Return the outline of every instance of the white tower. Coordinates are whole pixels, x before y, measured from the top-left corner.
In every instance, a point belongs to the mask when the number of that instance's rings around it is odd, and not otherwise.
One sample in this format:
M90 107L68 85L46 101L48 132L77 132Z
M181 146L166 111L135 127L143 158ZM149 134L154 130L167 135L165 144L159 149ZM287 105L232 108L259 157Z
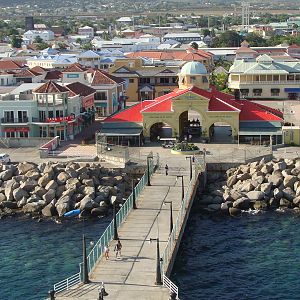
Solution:
M249 27L250 15L250 6L249 2L242 2L242 27L244 31L248 31Z

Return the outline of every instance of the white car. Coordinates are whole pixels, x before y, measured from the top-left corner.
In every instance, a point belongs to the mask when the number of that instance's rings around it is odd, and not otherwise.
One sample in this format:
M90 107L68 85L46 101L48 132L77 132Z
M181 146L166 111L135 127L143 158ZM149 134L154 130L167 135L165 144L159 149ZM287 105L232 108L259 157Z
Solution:
M9 155L4 153L0 153L0 163L10 163L11 161L10 157Z

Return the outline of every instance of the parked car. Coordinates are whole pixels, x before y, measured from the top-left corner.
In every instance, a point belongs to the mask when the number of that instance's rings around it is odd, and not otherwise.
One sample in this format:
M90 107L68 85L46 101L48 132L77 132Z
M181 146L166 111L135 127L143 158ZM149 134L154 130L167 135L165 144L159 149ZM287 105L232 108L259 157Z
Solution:
M10 156L8 154L2 153L0 155L0 163L10 163L11 161Z

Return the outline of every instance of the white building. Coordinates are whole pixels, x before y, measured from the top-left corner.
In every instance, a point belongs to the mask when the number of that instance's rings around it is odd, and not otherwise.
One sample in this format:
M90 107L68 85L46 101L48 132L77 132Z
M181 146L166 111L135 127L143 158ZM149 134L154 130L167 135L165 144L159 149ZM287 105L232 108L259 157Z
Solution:
M168 40L170 39L175 40L181 43L189 43L195 41L201 41L202 39L201 35L198 33L182 32L178 32L180 33L169 33L165 35L164 34L163 41Z
M81 35L85 35L90 37L94 37L94 28L89 26L86 26L78 28L78 34Z
M65 68L77 62L77 58L76 55L74 55L68 54L70 55L64 54L66 55L45 55L35 56L27 59L27 64L29 68L32 68L38 66L48 69L57 68Z
M54 39L54 32L49 30L41 30L43 31L35 30L30 30L26 32L25 32L23 36L26 39L31 41L32 42L39 36L44 42L49 41Z

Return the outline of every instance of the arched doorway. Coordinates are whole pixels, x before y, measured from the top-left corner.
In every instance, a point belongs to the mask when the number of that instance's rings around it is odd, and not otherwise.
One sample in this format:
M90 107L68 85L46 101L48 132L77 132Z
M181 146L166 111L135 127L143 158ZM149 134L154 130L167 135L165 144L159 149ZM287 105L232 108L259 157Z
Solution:
M162 122L160 122L153 124L150 128L150 141L157 141L159 136L160 139L161 138L172 138L173 136L173 130L171 126L166 123Z
M215 143L233 143L234 139L234 138L232 134L232 127L228 123L220 122L216 122L210 126L209 129L209 134L210 142Z
M202 131L202 127L203 123L201 114L198 112L193 110L189 110L184 112L179 116L179 124L180 138L183 139L187 138L188 140L196 142L201 139Z

